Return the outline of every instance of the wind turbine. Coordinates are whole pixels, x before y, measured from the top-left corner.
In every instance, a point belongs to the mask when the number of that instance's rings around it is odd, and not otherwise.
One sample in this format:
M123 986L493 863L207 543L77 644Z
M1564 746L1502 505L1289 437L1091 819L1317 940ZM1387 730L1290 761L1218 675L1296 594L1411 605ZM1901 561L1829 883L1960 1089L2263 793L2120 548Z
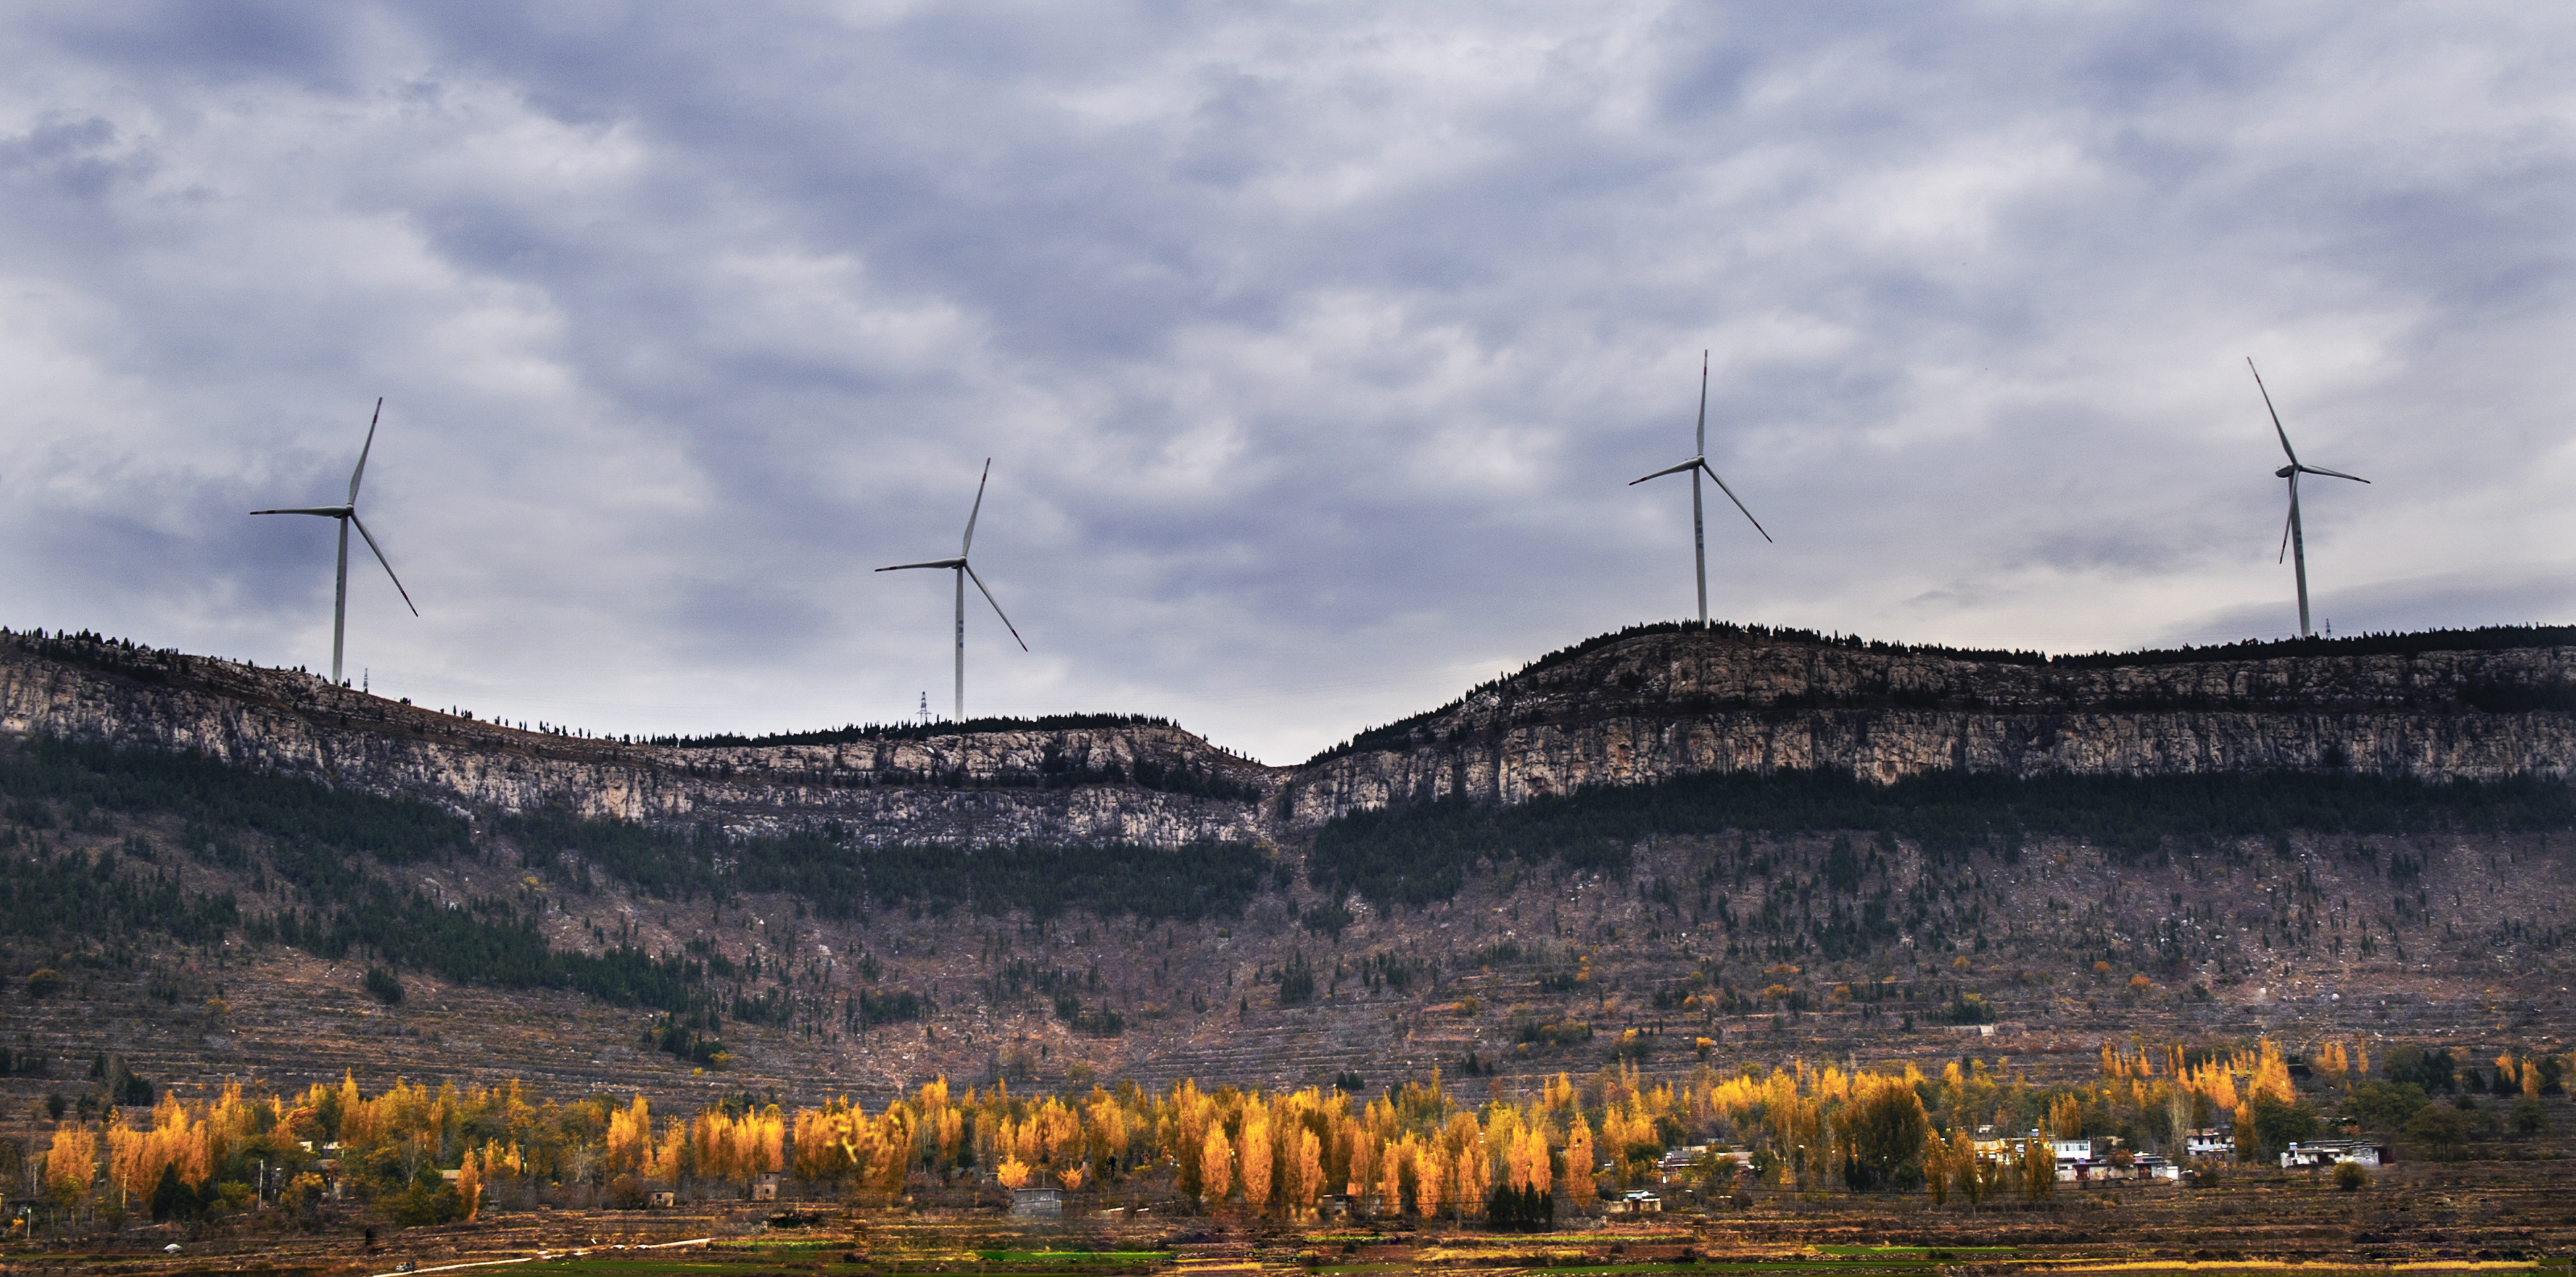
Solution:
M2299 461L2252 361L2248 356L2247 361L2275 425L2277 435L2290 463L2275 471L2276 477L2287 479L2289 500L2282 555L2294 558L2301 637L2311 637L2310 610L2304 560L2304 545L2299 498L2299 475L2306 473L2370 483L2360 477L2304 464Z
M1631 481L1630 487L1654 478L1688 471L1693 481L1694 543L1700 625L1705 627L1708 621L1704 518L1700 477L1703 473L1721 489L1769 543L1773 540L1705 459L1705 426L1708 373L1707 354L1703 353L1703 381L1697 430L1697 450L1691 459Z
M965 611L963 588L968 579L972 579L1017 642L1027 651L1027 646L969 562L968 557L983 494L989 479L991 459L988 457L962 541L960 555L955 558L898 565L875 569L880 572L913 569L952 569L955 574L955 722L962 723L966 720L963 712Z
M419 614L382 551L358 517L355 506L368 455L380 416L383 400L380 396L371 420L366 442L351 477L345 502L335 506L275 509L252 511L253 515L280 514L301 514L330 517L339 521L334 623L334 643L331 680L336 687L342 680L349 548L348 533L353 524L385 569L416 618Z

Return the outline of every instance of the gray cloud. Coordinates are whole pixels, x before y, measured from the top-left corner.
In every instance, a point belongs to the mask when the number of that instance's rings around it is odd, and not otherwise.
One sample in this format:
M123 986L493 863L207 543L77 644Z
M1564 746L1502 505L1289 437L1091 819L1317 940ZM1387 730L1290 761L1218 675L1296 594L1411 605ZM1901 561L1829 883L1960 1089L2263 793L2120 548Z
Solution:
M2571 392L2556 368L2570 336L2571 24L2546 10L2124 7L2061 11L1450 6L1253 13L1158 6L910 8L228 4L33 11L1 20L0 278L2 621L100 629L275 663L328 661L329 525L242 513L338 491L378 394L389 400L364 505L425 614L415 622L377 574L352 590L351 657L386 692L611 730L765 730L894 717L947 696L949 590L936 575L870 571L952 548L984 457L996 458L976 559L1034 649L1022 655L982 607L969 618L969 710L1158 712L1284 761L1567 641L1691 607L1686 492L1625 481L1687 455L1700 349L1713 349L1710 455L1779 541L1711 511L1712 606L1723 616L1901 638L2067 650L2286 632L2276 449L2241 358L2259 359L2304 454L2374 478L2311 503L2311 575L2339 630L2564 618Z

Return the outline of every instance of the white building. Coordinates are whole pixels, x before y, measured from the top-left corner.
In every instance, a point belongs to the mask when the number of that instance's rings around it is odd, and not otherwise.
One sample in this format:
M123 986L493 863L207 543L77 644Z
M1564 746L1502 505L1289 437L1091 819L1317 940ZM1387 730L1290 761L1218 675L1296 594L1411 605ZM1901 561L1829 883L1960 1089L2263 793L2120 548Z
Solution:
M2325 1166L2348 1162L2370 1167L2380 1166L2385 1158L2380 1146L2368 1142L2334 1140L2303 1143L2293 1142L2280 1156L2280 1165L2284 1168Z

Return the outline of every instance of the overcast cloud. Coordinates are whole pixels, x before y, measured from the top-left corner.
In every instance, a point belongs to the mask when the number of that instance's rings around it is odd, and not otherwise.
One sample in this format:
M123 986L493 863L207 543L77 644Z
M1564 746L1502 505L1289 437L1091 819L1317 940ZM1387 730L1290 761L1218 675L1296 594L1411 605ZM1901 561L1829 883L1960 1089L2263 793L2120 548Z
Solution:
M14 5L0 20L0 516L0 623L106 632L264 663L328 667L331 523L245 513L338 498L378 395L387 402L361 506L423 613L415 621L376 568L353 569L349 666L384 694L609 732L779 730L895 719L950 698L949 579L872 568L953 553L984 457L995 459L974 558L1033 650L1023 655L979 602L968 618L969 713L1155 712L1272 762L1286 762L1572 640L1693 608L1686 481L1625 482L1688 456L1701 350L1711 350L1710 458L1778 540L1767 545L1720 503L1710 517L1712 611L1726 618L1917 641L2077 650L2285 635L2295 628L2276 446L2243 358L2257 359L2304 459L2373 479L2304 489L2316 611L2339 631L2572 619L2576 319L2576 14L2551 5L1501 5L198 4Z

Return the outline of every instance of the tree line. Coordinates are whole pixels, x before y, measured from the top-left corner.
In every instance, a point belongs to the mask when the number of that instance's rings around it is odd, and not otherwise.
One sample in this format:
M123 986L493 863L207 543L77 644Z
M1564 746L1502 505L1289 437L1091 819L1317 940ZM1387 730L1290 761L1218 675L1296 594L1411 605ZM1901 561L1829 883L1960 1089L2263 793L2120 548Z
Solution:
M514 1081L490 1088L396 1084L370 1094L352 1078L284 1095L237 1083L198 1103L140 1088L133 1104L92 1108L55 1126L38 1177L56 1206L103 1199L161 1217L240 1209L255 1199L313 1212L333 1176L350 1195L407 1224L470 1218L487 1206L588 1200L639 1206L649 1191L739 1198L764 1176L783 1176L816 1191L888 1201L920 1186L984 1183L1075 1192L1151 1187L1175 1191L1202 1209L1295 1221L1337 1196L1362 1216L1530 1228L1633 1186L1664 1183L1666 1154L1689 1150L1685 1181L1700 1192L1922 1193L1941 1206L2049 1197L2059 1172L2051 1140L2093 1139L2115 1166L2123 1153L2185 1155L2185 1136L2215 1128L2232 1134L2233 1156L2262 1161L2336 1120L2398 1134L2417 1155L2450 1157L2458 1107L2424 1103L2418 1081L2379 1081L2363 1046L2330 1039L2300 1062L2263 1040L2239 1046L2101 1046L2098 1077L2049 1085L1970 1056L1928 1072L1909 1062L1868 1069L1796 1061L1770 1070L1701 1068L1683 1079L1650 1079L1618 1064L1580 1080L1560 1073L1533 1091L1471 1099L1448 1092L1438 1071L1370 1095L1353 1076L1334 1087L1275 1091L1182 1081L1157 1094L1128 1081L1060 1094L1014 1094L1005 1083L954 1091L942 1077L869 1112L846 1097L793 1109L743 1093L668 1115L640 1096L542 1100ZM2495 1061L2495 1082L2537 1109L2567 1070L2565 1057L2506 1054ZM2382 1063L2389 1076L2433 1066L2429 1051L2402 1047ZM668 1023L679 1052L691 1034Z
M1555 863L1573 871L1625 872L1644 838L1743 832L1771 834L1878 832L1914 839L1938 862L1982 850L2013 860L2027 840L2042 836L2081 838L2132 864L2170 851L2175 843L2198 846L2248 837L2283 838L2292 830L2341 835L2521 832L2576 826L2576 789L2537 776L2433 782L2352 774L2290 772L2122 776L2052 775L2031 777L1939 770L1878 784L1835 771L1704 773L1639 786L1593 787L1504 807L1457 798L1344 814L1318 831L1308 865L1316 887L1335 897L1354 890L1378 905L1416 907L1453 896L1479 862Z

